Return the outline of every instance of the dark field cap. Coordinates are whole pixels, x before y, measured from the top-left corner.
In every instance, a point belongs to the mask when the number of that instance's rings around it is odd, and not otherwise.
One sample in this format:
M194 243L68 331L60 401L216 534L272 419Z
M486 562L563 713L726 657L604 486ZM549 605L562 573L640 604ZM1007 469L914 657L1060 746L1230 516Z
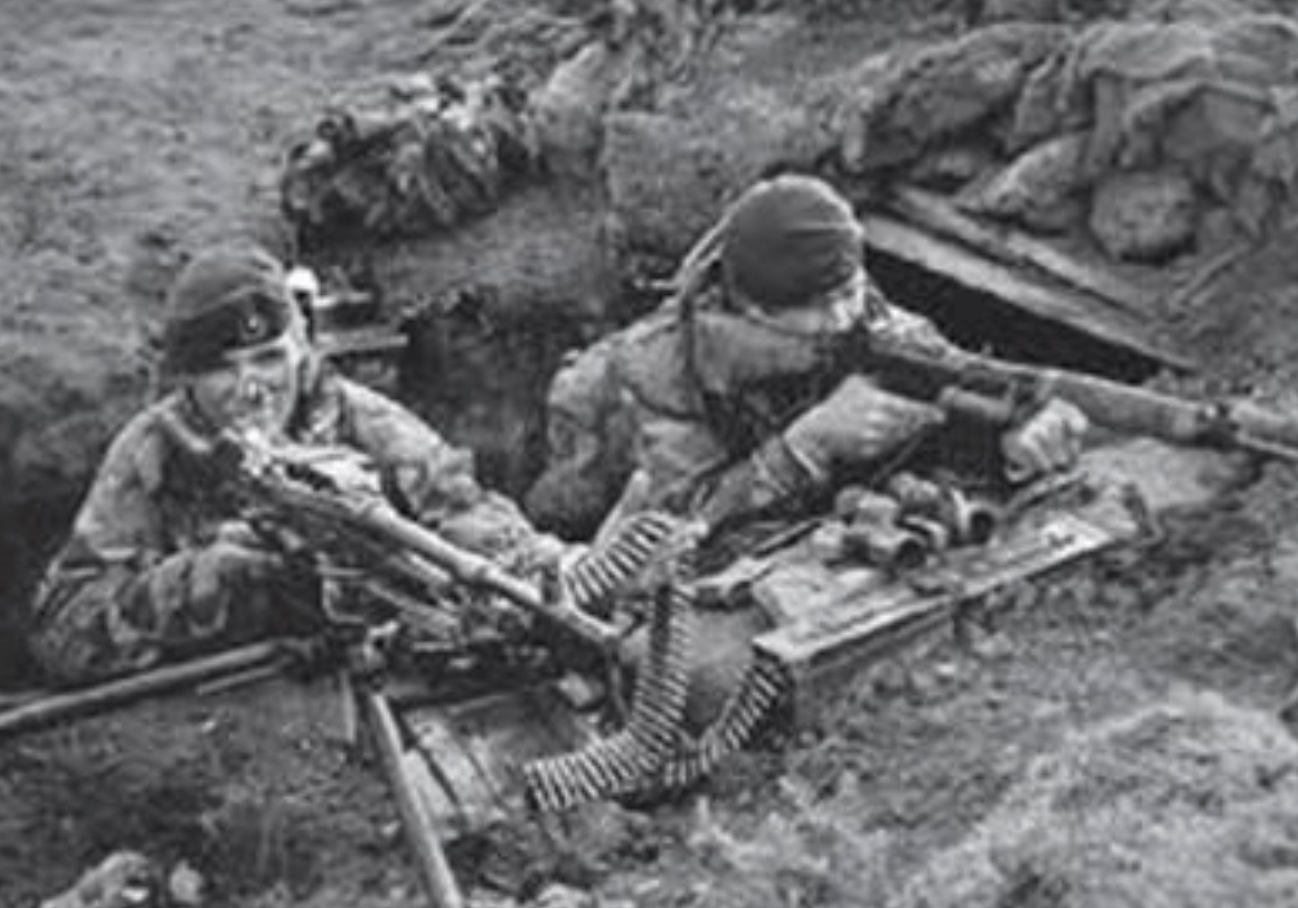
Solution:
M200 374L222 366L226 352L253 347L279 337L290 327L294 302L289 297L284 269L272 256L254 247L231 247L204 252L183 269L169 295L163 333L163 370L171 374Z
M861 263L862 230L849 203L830 184L811 176L785 175L754 185L734 204L723 239L721 258L726 281L760 306L775 309L811 305L851 278Z

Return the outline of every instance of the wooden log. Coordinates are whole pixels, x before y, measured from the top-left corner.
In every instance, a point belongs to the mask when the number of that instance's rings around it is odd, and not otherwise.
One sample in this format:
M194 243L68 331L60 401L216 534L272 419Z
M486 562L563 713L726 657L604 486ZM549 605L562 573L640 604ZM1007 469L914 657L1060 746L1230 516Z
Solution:
M1148 325L1119 310L1098 306L1092 297L1063 286L1052 287L1021 273L1002 263L991 260L962 244L934 236L922 229L886 215L868 213L861 216L868 245L946 277L972 289L992 294L1035 315L1066 325L1109 344L1129 350L1177 371L1190 372L1197 370L1195 364L1178 354L1161 348L1148 335Z

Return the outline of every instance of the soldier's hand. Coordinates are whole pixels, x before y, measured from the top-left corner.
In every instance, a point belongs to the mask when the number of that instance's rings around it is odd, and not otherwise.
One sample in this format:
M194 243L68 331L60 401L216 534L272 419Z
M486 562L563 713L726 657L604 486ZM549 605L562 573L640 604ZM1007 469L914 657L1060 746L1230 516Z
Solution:
M279 579L288 569L286 561L279 553L245 541L226 538L219 538L194 555L190 578L191 592L196 595L206 595L216 590L237 586L246 587Z
M1001 448L1006 461L1006 472L1009 479L1016 482L1053 472L1067 470L1075 464L1079 456L1083 439L1090 426L1089 420L1081 410L1064 400L1052 399L1022 424L1004 434L1001 440Z
M196 632L219 633L234 623L243 625L258 616L241 614L267 602L275 583L288 575L284 559L276 553L229 538L219 538L192 554L189 565L186 616Z
M882 389L863 376L853 375L845 379L831 395L796 419L785 431L784 440L794 458L818 479L824 480L835 465L870 462L891 453L923 432L940 424L945 417L939 408L894 394Z

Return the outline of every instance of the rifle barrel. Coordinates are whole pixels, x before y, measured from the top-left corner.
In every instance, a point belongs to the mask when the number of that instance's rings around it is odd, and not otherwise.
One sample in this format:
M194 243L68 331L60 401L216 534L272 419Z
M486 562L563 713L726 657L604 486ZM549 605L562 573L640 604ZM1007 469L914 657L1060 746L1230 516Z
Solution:
M1040 400L1053 395L1077 406L1093 421L1116 431L1154 436L1177 444L1208 444L1245 449L1264 455L1298 461L1298 419L1248 403L1188 399L1078 371L1010 362L954 348L932 355L904 347L901 343L883 343L876 349L882 360L940 376L943 381L958 387L968 386L1000 392L1028 389Z
M85 688L54 693L0 714L0 739L46 727L69 719L106 711L146 697L197 685L213 678L229 676L285 660L286 656L282 641L268 641L252 644L213 655L159 668Z

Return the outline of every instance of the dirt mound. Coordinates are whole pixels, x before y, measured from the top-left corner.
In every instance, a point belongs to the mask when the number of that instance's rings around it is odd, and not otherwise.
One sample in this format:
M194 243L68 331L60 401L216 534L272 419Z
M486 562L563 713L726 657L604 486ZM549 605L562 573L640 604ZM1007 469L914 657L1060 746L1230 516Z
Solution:
M1057 753L1038 760L966 843L937 858L895 904L902 906L988 906L1058 904L1074 906L1237 903L1261 906L1290 905L1298 878L1298 831L1288 806L1298 794L1298 744L1271 716L1233 706L1211 694L1179 693L1164 704L1080 733Z
M86 869L120 848L135 849L164 864L190 862L211 884L210 896L223 905L260 895L277 903L314 894L332 898L315 904L398 904L411 896L399 861L400 840L386 832L397 817L378 771L347 759L336 689L328 682L305 687L283 682L251 686L211 697L164 699L25 739L22 746L0 749L4 780L0 787L4 818L0 823L0 905L32 904L69 886ZM384 855L393 866L387 873L369 863Z

